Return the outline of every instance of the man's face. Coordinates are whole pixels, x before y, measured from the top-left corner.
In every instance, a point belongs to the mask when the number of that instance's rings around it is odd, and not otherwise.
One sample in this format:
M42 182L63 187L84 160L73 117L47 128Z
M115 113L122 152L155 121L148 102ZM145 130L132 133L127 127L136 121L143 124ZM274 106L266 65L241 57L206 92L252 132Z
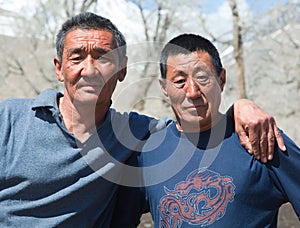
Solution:
M187 55L183 54L168 57L167 64L166 82L161 80L162 91L169 101L176 116L178 123L177 125L178 129L187 132L197 132L210 129L218 120L219 116L219 107L221 99L221 93L225 84L226 76L225 70L222 71L220 78L218 78L208 53L201 51L197 51Z
M117 82L117 80L121 81L125 78L127 58L120 62L117 49L115 51L116 45L113 36L110 32L103 30L98 30L94 29L90 30L75 29L67 34L65 40L63 53L61 62L56 57L54 61L56 69L56 74L59 81L64 82L65 88L65 97L68 97L72 102L76 102L79 104L95 104L100 105L109 103Z

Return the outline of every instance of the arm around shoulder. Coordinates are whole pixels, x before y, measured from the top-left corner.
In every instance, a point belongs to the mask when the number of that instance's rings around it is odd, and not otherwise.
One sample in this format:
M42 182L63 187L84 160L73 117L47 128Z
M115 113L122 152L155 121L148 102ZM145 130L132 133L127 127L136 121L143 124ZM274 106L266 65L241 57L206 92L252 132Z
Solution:
M228 111L234 118L235 125L235 129L239 137L241 143L249 153L253 154L255 158L264 162L273 158L274 149L275 141L277 144L282 151L285 151L285 146L282 138L277 127L274 117L270 115L263 110L253 102L247 99L241 99L236 101L232 107Z

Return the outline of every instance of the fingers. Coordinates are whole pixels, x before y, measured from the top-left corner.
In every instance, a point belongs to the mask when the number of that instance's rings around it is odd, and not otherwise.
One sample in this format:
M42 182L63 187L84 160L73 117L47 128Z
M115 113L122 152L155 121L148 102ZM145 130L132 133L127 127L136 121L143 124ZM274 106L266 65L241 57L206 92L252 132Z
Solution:
M273 117L269 116L269 117L259 121L258 123L251 123L253 124L249 129L249 140L251 144L253 149L253 153L256 159L261 160L261 162L265 163L269 160L273 160L274 150L275 139L274 128L274 121Z
M274 155L275 139L278 145L278 146L282 151L286 150L283 139L276 125L276 123L273 117L269 116L269 118L267 118L263 121L261 120L258 122L253 122L249 123L245 129L245 137L248 137L248 139L243 139L244 141L249 143L248 147L253 149L251 152L257 160L261 160L261 162L265 163L269 160L272 160Z
M266 124L261 128L260 133L259 145L259 149L261 156L261 160L264 164L265 163L269 160L267 158L269 150L268 152L269 140L268 142L269 129L268 124Z
M250 128L247 124L245 127L237 127L236 130L238 134L240 141L241 145L247 150L249 154L251 154L258 160L262 159L261 158L261 154L259 140L258 136L260 131L256 124L249 124L251 125Z
M249 152L247 153L253 154L251 144L249 141L249 138L247 133L243 128L239 128L239 130L237 128L238 133L239 132L238 134L240 141L241 145Z
M272 127L270 131L269 129L268 136L268 149L267 160L271 160L273 159L274 149L275 142L275 138L273 130L273 129Z
M279 130L278 129L276 125L274 125L273 130L274 128L274 132L275 138L277 142L278 146L280 149L280 150L285 151L286 151L286 148L284 144L284 141L281 135Z
M248 128L248 133L249 141L250 145L251 143L252 153L257 160L260 160L262 158L263 154L260 148L260 142L261 128L256 124L250 124Z
M278 146L282 151L286 151L286 146L285 148L284 142L279 130L278 129L276 125L275 119L272 116L269 121L269 125L268 142L268 160L272 160L273 158L275 146L275 139L276 141Z
M235 125L236 131L239 136L241 144L249 153L254 155L256 159L266 162L273 158L274 152L275 142L277 142L278 146L282 151L286 150L283 139L276 125L275 119L271 116L265 112L252 102L248 100L242 99L236 102L233 107L234 109L234 115Z

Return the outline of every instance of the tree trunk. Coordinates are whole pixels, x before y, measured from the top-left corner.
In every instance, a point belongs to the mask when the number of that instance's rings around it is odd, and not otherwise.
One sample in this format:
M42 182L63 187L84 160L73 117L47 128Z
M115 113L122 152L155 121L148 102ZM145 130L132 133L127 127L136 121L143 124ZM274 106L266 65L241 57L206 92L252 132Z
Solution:
M235 60L237 64L237 68L238 86L238 94L239 98L247 98L246 93L245 83L244 66L243 49L242 28L241 22L238 11L237 6L237 4L235 0L228 0L232 12L233 20L233 36L234 56Z

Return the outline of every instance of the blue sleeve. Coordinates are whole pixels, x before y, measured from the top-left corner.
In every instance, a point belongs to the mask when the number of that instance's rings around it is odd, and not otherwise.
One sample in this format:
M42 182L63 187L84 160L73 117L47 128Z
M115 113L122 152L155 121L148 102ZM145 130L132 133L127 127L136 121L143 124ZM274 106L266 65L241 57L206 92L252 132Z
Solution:
M157 119L144 115L139 114L131 111L130 116L130 127L133 134L136 138L143 139L147 139L150 135L151 134L166 128L167 125L172 124L173 120L169 118L165 118ZM146 135L145 132L149 132Z
M149 212L149 206L145 196L145 191L144 187L119 186L119 189L117 195L117 200L113 216L111 227L114 228L130 228L137 227L140 222L140 218L143 213ZM131 166L137 166L137 157L138 153L134 153L131 158L125 163Z
M282 193L287 200L291 203L299 219L300 217L300 193L299 195L300 187L300 150L298 146L288 137L282 133L282 135L287 151L285 152L281 151L277 146L274 156L273 160L266 165L269 167L270 174L274 182L277 187Z
M127 228L136 227L139 225L141 216L144 212L145 213L149 212L149 207L145 201L144 190L143 188L135 187L120 186L117 197L117 201L114 212L111 227L115 228L118 227L122 228L126 227Z

